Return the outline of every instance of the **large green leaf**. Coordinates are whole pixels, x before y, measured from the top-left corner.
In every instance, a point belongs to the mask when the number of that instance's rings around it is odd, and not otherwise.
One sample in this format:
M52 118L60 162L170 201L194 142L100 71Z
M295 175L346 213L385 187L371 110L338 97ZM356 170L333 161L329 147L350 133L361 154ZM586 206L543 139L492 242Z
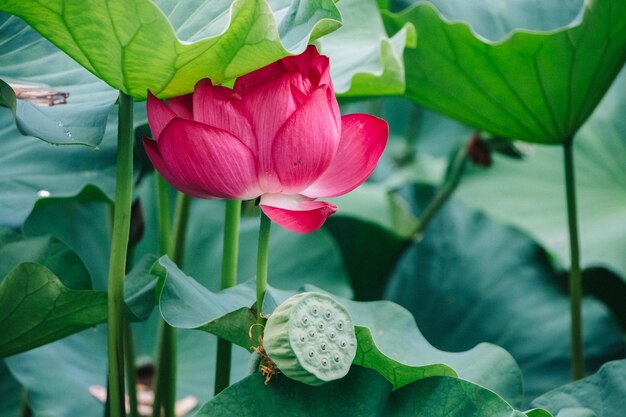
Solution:
M308 42L339 27L341 18L332 0L274 1L275 10L264 0L236 0L231 4L225 1L185 2L178 0L161 0L156 4L148 0L138 0L131 3L121 0L108 1L100 0L79 1L59 0L44 4L35 0L1 0L0 9L21 17L44 36L91 72L114 88L138 98L145 98L148 89L163 98L191 92L196 81L207 76L217 83L231 79L266 65L286 55L302 52Z
M312 387L292 381L281 375L277 375L266 385L260 375L250 375L242 381L232 386L203 406L196 416L201 417L251 417L266 414L278 417L285 416L370 416L407 417L412 416L447 417L498 417L523 416L496 394L482 387L459 379L446 377L437 377L422 379L393 392L387 382L374 372L360 367L354 367L345 378L316 387ZM531 415L537 417L549 417L550 414L542 410L533 410Z
M582 263L584 267L603 266L615 272L623 278L626 276L626 259L623 254L626 247L626 195L623 184L626 180L626 103L624 92L626 78L622 75L594 114L577 135L574 145ZM550 251L566 269L570 265L563 181L563 156L561 150L543 146L532 147L524 161L516 161L496 156L494 166L488 170L469 170L456 194L467 205L484 211L495 218L523 229Z
M593 411L597 417L622 417L626 408L626 381L624 377L626 373L626 360L608 362L596 373L582 380L560 387L541 396L533 401L534 405L545 408L562 417L575 417L574 411L580 412L581 417L584 409Z
M523 373L526 398L533 398L570 380L569 305L567 293L557 283L557 274L543 250L527 236L512 228L495 222L482 214L470 211L453 200L444 207L425 232L423 239L410 247L398 264L387 289L386 297L410 309L427 339L438 348L448 350L462 350L481 342L494 343L508 350L519 363ZM592 371L605 361L622 357L626 351L619 327L604 305L592 298L586 297L583 303L583 316L587 370ZM423 207L431 197L430 188L417 187L408 197L415 205Z
M46 105L36 105L25 99L17 99L14 91L0 80L0 88L4 100L0 100L0 106L5 105L7 109L0 108L0 112L12 114L20 133L25 135L34 136L55 144L83 144L94 146L99 144L105 132L106 123L109 112L117 98L117 92L85 70L20 19L0 11L0 39L4 39L0 46L0 78L14 87L36 91L40 94L51 93L60 93L69 94L66 104Z
M0 357L6 357L53 341L105 321L107 297L105 293L88 290L70 290L46 267L33 263L23 263L12 270L0 284L0 333L2 337L0 345Z
M626 60L626 4L619 0L592 0L585 3L582 19L564 28L545 33L516 31L504 40L492 42L476 35L466 23L448 21L430 4L418 4L399 14L388 14L386 21L388 28L395 31L408 22L414 24L418 32L419 40L417 48L405 51L408 97L423 105L466 123L501 136L533 142L552 144L563 142L573 135L589 116L604 94Z
M342 0L337 4L343 19L343 27L319 40L321 52L330 57L332 78L335 92L344 96L402 94L405 89L405 75L403 57L404 47L414 47L416 40L415 30L412 25L406 25L391 38L386 35L381 16L375 0Z
M354 363L377 370L397 388L418 379L438 375L458 375L496 390L516 402L521 396L521 383L519 368L506 352L494 345L482 344L467 352L457 353L442 352L432 347L419 332L410 313L399 306L385 301L362 303L340 299L350 312L357 327L358 347ZM250 281L217 294L210 291L193 279L187 276L166 258L161 258L157 272L164 280L159 306L164 319L174 327L195 328L210 332L247 348L256 344L256 340L250 340L249 331L256 315L248 313L246 308L252 306L255 301L254 283ZM268 314L293 292L277 290L270 288L264 300L263 313ZM314 287L306 287L307 290L318 290ZM494 368L502 372L494 374Z

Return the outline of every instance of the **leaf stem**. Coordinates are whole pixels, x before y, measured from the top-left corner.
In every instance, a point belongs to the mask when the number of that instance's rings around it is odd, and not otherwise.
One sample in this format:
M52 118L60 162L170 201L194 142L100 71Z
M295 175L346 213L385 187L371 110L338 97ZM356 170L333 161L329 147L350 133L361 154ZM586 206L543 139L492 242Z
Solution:
M115 204L108 281L108 369L110 413L111 417L125 417L124 384L124 309L123 292L130 227L132 195L133 165L133 98L120 91L119 100L118 140L116 163L116 181Z
M236 286L237 276L237 263L239 243L239 235L241 211L242 202L239 200L227 200L226 204L224 238L221 277L221 290ZM228 387L230 382L231 360L232 347L231 343L221 338L218 339L216 366L216 370L214 394L216 395Z
M157 211L160 253L164 254L169 253L169 246L170 244L169 239L171 226L170 221L170 214L169 185L159 173L155 171L154 173L154 177L156 192Z
M580 255L578 229L576 195L575 172L573 154L573 138L571 138L564 143L564 160L566 191L566 195L570 249L571 266L569 276L570 307L571 323L571 356L572 376L574 380L581 379L584 375L584 362L581 306L582 302L582 280L580 262Z
M419 239L436 215L452 195L459 184L463 174L468 158L468 147L464 145L458 150L450 167L444 183L435 196L424 209L412 234L414 239Z
M157 358L157 371L154 383L155 389L155 399L153 407L153 416L160 417L162 408L164 417L175 417L177 357L176 352L177 348L176 329L161 320L158 333L159 337ZM184 194L179 192L177 197L173 224L170 229L169 186L156 172L157 200L159 224L160 245L162 253L166 253L176 264L181 265L184 251L184 241L189 208L190 204L190 198Z
M262 314L263 301L267 288L268 266L269 240L271 224L271 220L261 211L257 258L256 287L256 293L257 323L263 325L266 320Z
M126 373L126 379L128 387L129 407L129 411L130 417L139 417L138 407L137 390L136 376L133 334L130 322L124 322L124 349Z

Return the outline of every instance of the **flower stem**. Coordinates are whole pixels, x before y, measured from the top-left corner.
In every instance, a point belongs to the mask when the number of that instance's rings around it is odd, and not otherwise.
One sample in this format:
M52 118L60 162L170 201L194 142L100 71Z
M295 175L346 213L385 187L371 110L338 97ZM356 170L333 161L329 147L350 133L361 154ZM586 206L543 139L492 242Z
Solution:
M111 417L118 417L125 416L124 387L124 310L123 291L130 226L132 194L133 164L133 98L120 91L119 100L118 140L116 163L116 181L115 204L108 281L108 369L110 413Z
M269 245L269 239L271 224L270 220L262 211L260 224L258 246L257 261L256 284L256 293L257 323L263 325L266 320L262 315L262 309L264 296L267 289L268 263Z
M574 380L581 379L584 375L584 365L583 342L581 307L582 301L582 280L581 273L577 213L573 151L573 140L571 138L564 143L564 159L567 207L571 265L569 276L570 307L571 323L571 356L572 376Z
M434 197L423 211L420 217L417 225L412 234L414 239L419 239L428 226L456 189L461 179L467 162L468 156L467 146L463 145L458 151L451 165L443 185Z
M237 275L237 262L239 242L239 236L241 209L242 202L239 200L226 200L225 222L223 251L221 277L221 289L229 288L236 285ZM230 382L231 358L232 347L231 343L221 338L218 339L216 366L216 370L214 394L216 395L226 388L227 388Z

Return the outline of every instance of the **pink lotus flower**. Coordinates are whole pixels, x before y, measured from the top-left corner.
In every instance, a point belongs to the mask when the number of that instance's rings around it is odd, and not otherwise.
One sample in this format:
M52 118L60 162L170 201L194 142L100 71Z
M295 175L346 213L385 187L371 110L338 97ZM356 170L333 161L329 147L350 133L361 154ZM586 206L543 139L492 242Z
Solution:
M214 85L207 79L198 82L193 93L167 100L167 105L149 93L147 105L148 120L155 140L143 138L147 154L158 171L176 188L190 195L201 198L250 199L260 198L260 207L271 220L292 231L306 233L317 230L336 209L335 205L315 199L340 196L351 191L365 181L375 168L387 142L388 128L385 121L367 114L352 114L341 117L330 78L328 57L319 55L315 47L310 46L303 54L283 59L237 79L233 89Z

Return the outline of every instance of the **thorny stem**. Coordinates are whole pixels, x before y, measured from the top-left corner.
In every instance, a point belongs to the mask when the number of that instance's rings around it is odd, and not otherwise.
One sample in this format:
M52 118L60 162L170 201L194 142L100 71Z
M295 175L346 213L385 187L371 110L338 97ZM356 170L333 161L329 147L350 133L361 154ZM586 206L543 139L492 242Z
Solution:
M263 301L267 287L268 265L269 243L269 238L271 225L271 221L262 211L261 213L257 259L256 286L256 293L257 323L263 325L266 320L262 314Z
M436 215L451 196L460 182L468 159L468 150L467 146L462 146L458 151L451 165L444 183L435 196L423 211L419 219L416 227L412 234L414 239L419 239Z
M237 262L239 243L239 235L241 211L242 202L239 200L226 200L226 206L223 251L221 275L221 290L236 286L237 274ZM229 386L230 381L231 359L232 348L231 343L219 337L217 351L215 383L214 394L216 395Z
M110 417L125 417L124 386L124 310L123 291L130 226L132 197L133 145L133 98L120 91L119 101L118 142L116 162L116 181L115 204L108 281L108 369Z
M582 282L580 262L580 256L577 215L575 178L573 154L573 141L570 137L564 144L564 160L566 191L566 197L567 207L571 265L569 276L570 308L571 322L571 356L572 376L574 380L581 379L584 375L583 333L582 328L581 306L582 300Z

